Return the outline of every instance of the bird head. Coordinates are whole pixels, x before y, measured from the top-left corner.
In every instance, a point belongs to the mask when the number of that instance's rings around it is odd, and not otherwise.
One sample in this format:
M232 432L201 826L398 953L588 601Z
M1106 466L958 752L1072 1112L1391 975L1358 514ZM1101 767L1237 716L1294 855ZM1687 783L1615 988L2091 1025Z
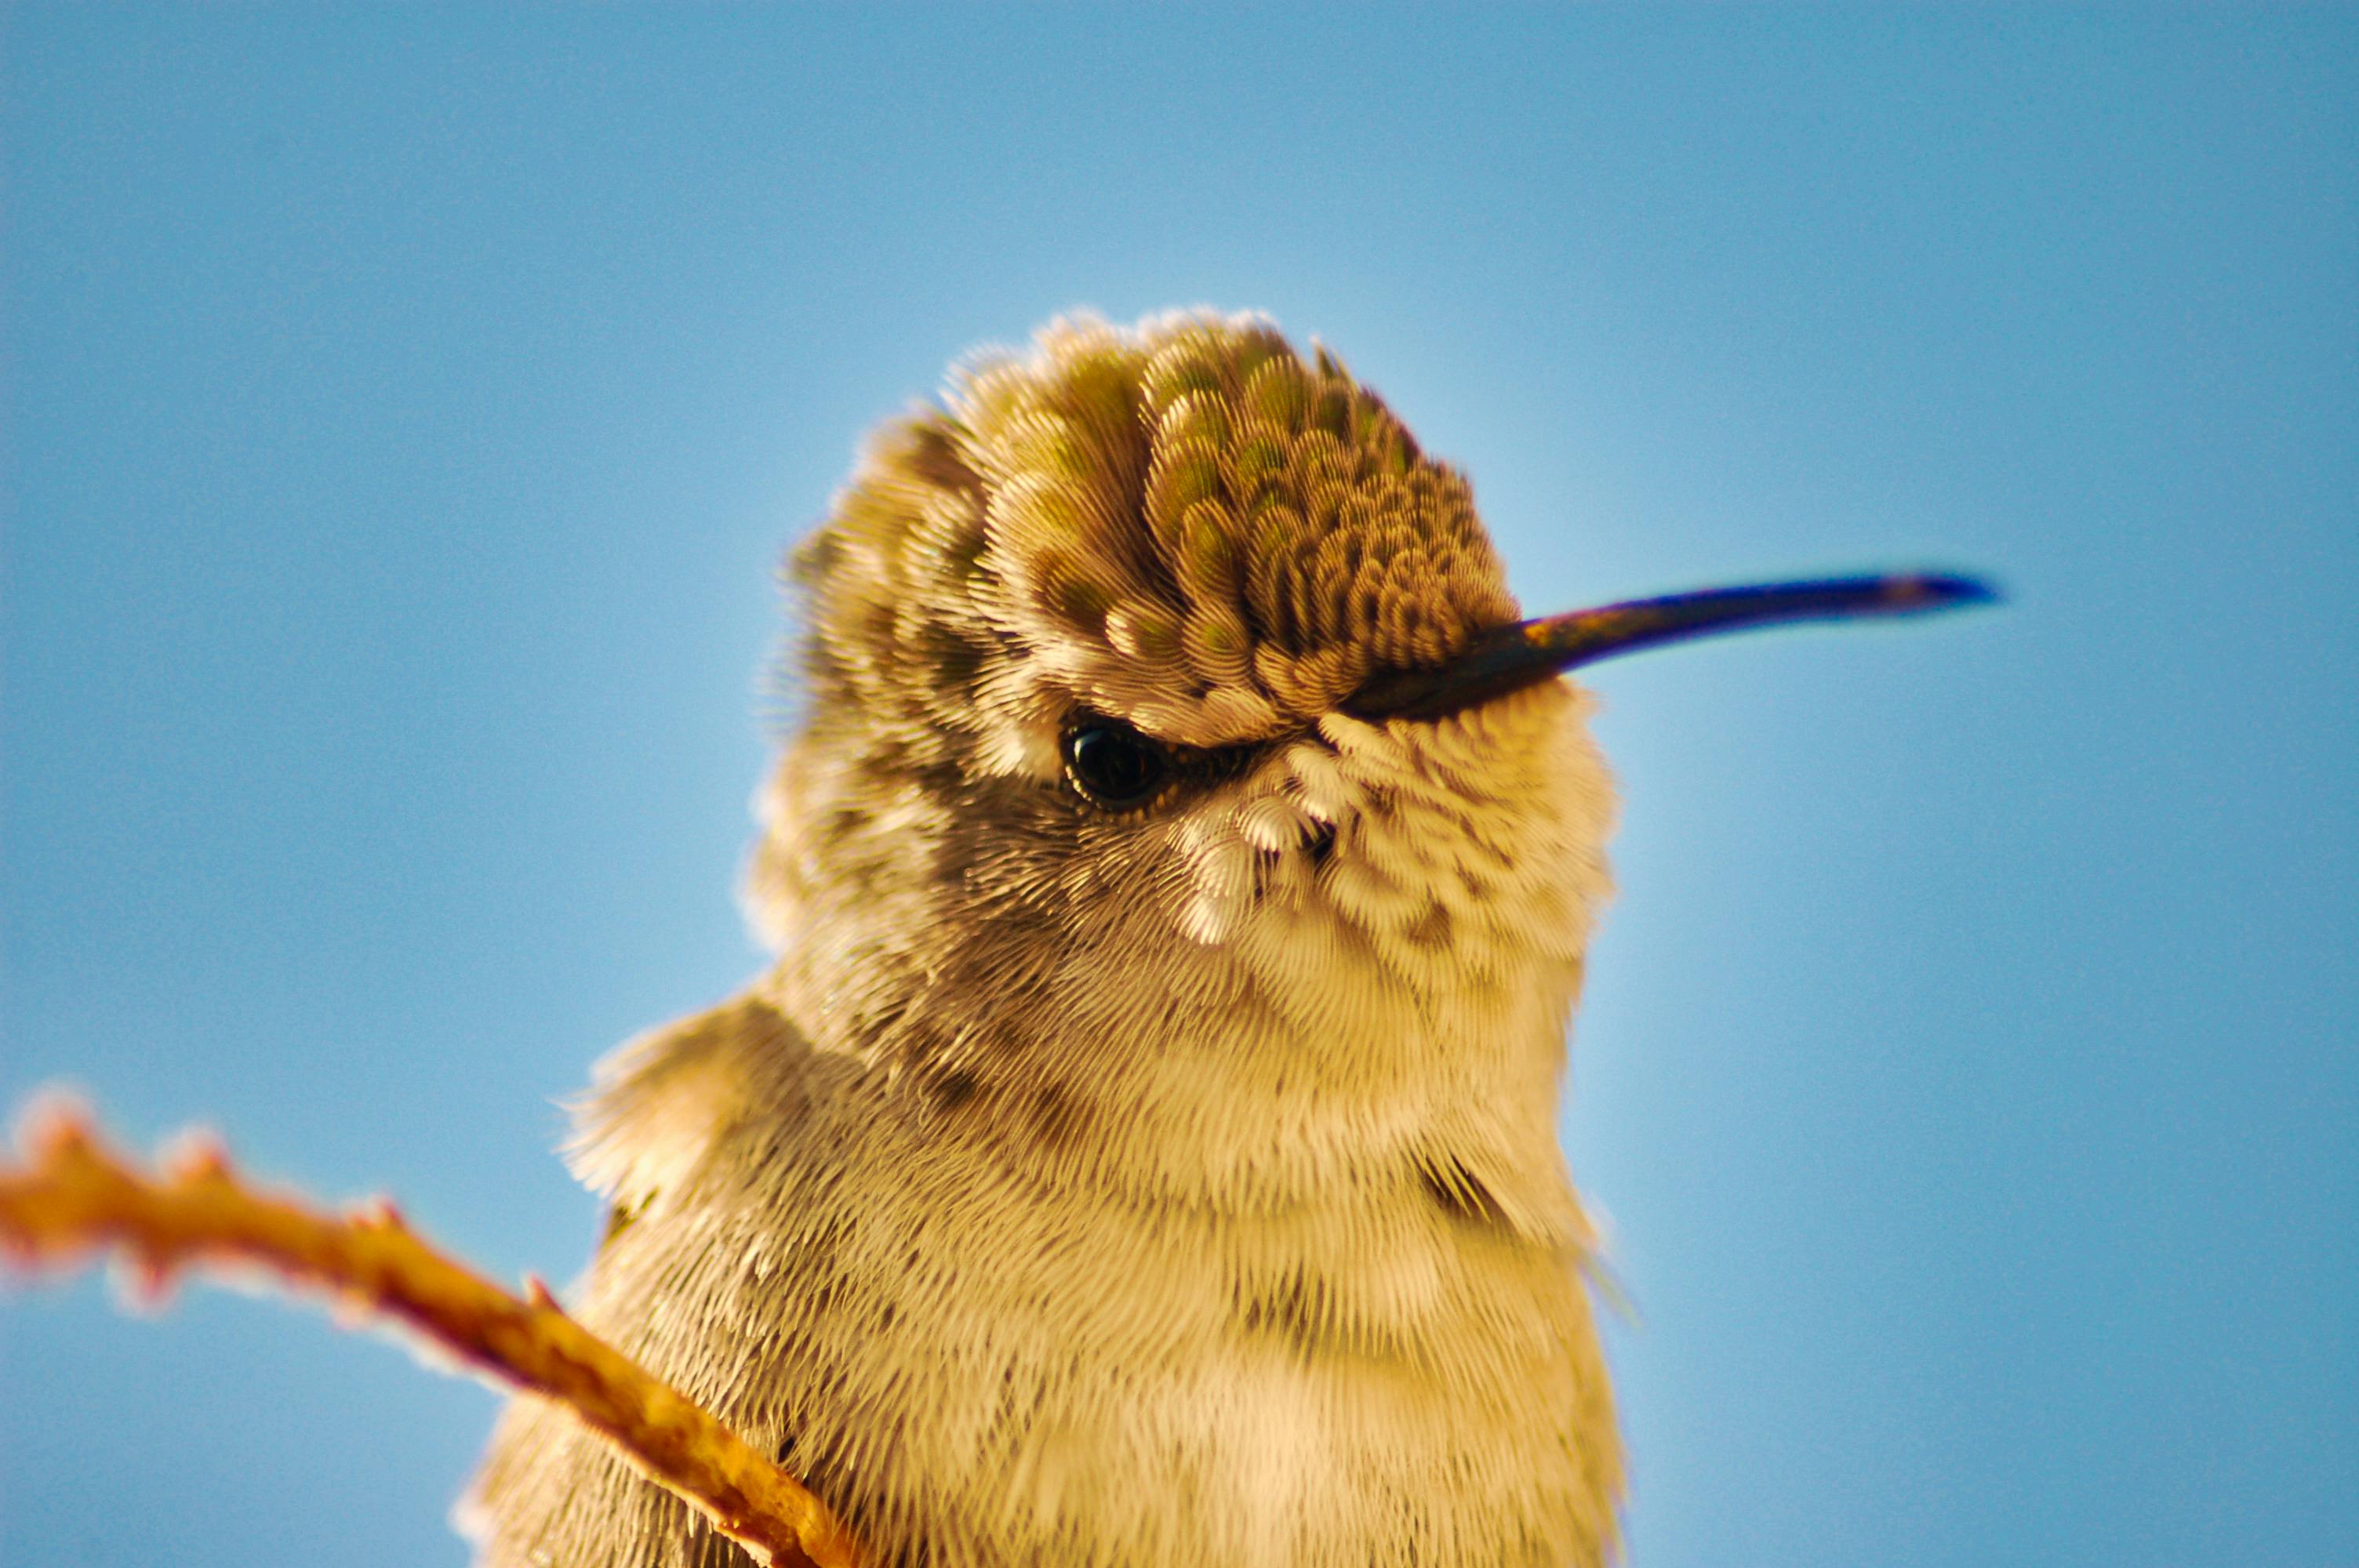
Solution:
M1198 1164L1263 1171L1448 1110L1551 1120L1565 1027L1594 912L1605 895L1614 791L1583 723L1588 701L1559 671L1607 652L1731 624L1933 602L1944 579L1892 579L1705 595L1523 622L1462 472L1428 456L1389 408L1322 349L1305 358L1265 320L1192 314L1118 329L1091 319L1055 323L1027 353L983 358L956 371L943 401L886 427L792 568L808 606L803 719L770 790L752 899L782 954L777 981L790 1011L821 1046L887 1060L949 1112L995 1102L1047 1146L1084 1159L1094 1129L1150 1119Z

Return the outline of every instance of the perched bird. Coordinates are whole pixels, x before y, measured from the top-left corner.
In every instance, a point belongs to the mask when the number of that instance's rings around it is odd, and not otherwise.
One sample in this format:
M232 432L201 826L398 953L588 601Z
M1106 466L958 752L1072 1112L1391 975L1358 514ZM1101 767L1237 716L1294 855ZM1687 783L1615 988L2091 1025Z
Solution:
M574 1167L614 1205L579 1315L803 1476L887 1565L1112 1568L1566 1568L1613 1555L1624 1463L1589 1291L1597 1245L1555 1137L1567 1027L1607 875L1614 791L1563 668L1612 652L1735 624L1940 607L1982 595L1964 579L1860 579L1685 596L1522 623L1463 474L1425 455L1391 411L1322 350L1307 361L1262 319L1198 315L1052 324L1029 352L958 370L942 403L885 427L792 568L808 611L805 715L767 789L749 901L778 957L741 996L625 1046L580 1108ZM489 1568L651 1568L745 1559L557 1411L520 1400L501 1425L467 1511Z

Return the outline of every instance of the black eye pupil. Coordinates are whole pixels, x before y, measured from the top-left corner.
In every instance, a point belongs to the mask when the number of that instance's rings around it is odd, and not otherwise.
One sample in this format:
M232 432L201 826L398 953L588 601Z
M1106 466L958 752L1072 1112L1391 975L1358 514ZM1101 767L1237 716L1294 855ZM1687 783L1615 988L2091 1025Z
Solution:
M1064 747L1068 771L1077 788L1093 802L1106 806L1134 806L1152 795L1164 780L1169 763L1159 746L1129 726L1108 720L1092 720L1069 733Z

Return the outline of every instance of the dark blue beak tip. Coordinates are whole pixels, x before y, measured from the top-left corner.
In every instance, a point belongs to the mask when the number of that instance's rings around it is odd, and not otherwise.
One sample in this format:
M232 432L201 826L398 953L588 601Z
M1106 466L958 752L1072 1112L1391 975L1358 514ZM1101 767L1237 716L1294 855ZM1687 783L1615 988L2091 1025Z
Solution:
M1926 608L1941 609L1998 604L2006 601L2005 595L1996 584L1986 579L1965 574L1934 573L1909 579L1912 597L1921 600Z

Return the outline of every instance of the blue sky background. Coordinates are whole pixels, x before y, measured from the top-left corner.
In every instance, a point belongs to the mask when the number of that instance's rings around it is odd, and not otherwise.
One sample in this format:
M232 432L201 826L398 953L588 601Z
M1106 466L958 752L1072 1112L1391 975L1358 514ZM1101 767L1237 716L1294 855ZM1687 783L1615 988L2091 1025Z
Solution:
M1653 655L1597 672L1627 806L1564 1127L1577 1172L1611 1219L1636 1317L1614 1335L1631 1447L1635 1568L1842 1563L2359 1564L2359 22L2351 10L1394 11L1082 13L50 7L0 19L5 244L5 946L0 1098L68 1077L140 1141L203 1118L259 1169L326 1195L395 1191L423 1227L500 1272L576 1271L596 1217L551 1154L563 1096L613 1043L724 994L758 964L732 902L765 740L756 682L779 627L774 561L825 505L866 425L934 386L947 359L1071 308L1256 307L1336 346L1437 450L1462 463L1533 611L1767 575L1930 561L1995 573L2009 608L1911 628L1788 633ZM0 1303L0 1563L460 1564L444 1521L495 1401L300 1311L200 1288L155 1322L125 1321L92 1280Z

